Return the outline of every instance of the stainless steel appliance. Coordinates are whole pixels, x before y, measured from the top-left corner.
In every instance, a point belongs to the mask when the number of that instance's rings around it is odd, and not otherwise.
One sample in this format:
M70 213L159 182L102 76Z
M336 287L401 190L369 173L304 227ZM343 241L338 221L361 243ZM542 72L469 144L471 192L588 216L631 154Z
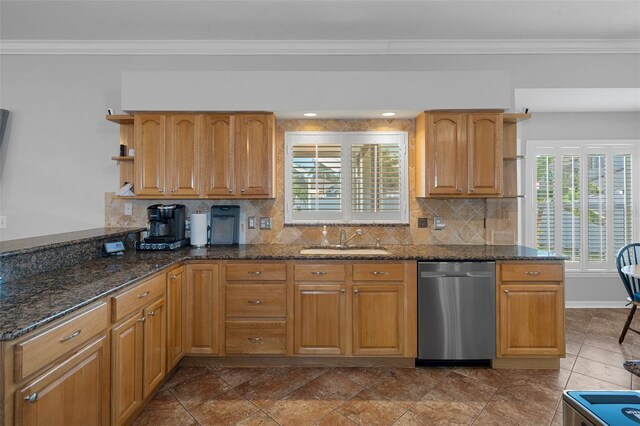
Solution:
M211 226L210 239L209 243L212 245L233 245L239 243L240 215L240 207L236 205L216 205L211 207L211 218L210 222Z
M419 281L418 286L418 354L417 365L445 365L454 364L477 365L490 365L491 359L495 358L495 294L495 262L418 262Z
M189 244L189 240L185 235L185 221L186 207L181 204L172 204L170 205L156 204L148 207L147 211L149 227L149 234L144 240L144 242L138 242L135 247L140 250L170 250L185 246Z

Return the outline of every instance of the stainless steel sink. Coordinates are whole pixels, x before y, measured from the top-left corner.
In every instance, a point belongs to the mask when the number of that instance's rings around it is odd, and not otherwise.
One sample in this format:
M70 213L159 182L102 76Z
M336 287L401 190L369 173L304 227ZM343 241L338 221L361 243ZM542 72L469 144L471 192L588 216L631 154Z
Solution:
M313 247L303 248L300 252L300 254L313 255L342 255L346 256L355 255L392 255L393 253L381 247L352 246L344 247L335 246L331 247Z

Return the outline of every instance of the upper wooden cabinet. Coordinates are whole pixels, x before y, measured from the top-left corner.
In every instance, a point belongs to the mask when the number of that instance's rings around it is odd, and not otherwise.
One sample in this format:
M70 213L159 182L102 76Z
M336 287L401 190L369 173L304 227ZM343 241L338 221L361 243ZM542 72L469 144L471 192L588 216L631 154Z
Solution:
M131 146L135 146L135 157L113 157L121 163L121 184L127 179L126 173L133 159L135 197L150 198L275 198L275 118L273 114L190 114L172 113L168 114L134 114L134 141L124 140ZM120 126L131 126L128 122Z
M501 197L502 189L503 145L503 113L435 113L427 112L419 115L416 120L416 196L450 198L465 197Z

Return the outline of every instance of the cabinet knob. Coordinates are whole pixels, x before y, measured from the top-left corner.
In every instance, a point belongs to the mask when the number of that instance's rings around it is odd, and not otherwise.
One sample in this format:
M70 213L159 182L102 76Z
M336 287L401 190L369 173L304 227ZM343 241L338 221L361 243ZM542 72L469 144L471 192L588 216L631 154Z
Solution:
M163 193L165 191L161 188L159 188L159 193Z
M476 188L473 187L469 188L469 192L473 193L474 191L475 193L475 189Z
M143 317L141 317L138 321L142 323L143 323L147 320L146 319L143 315Z
M241 190L242 193L246 192L246 189L244 188L242 189Z
M155 311L152 311L148 313L148 315L153 317L154 315L155 317Z
M227 188L228 192L228 193L232 193L234 191L230 188Z
M341 294L344 294L346 291L343 287L340 291Z
M175 191L177 190L173 189L169 192L174 193L175 193Z
M507 288L506 290L505 288L504 293L508 295L509 294L509 290Z
M30 402L35 402L38 398L38 393L36 392L33 393L25 397L24 400Z
M354 294L358 294L359 292L358 288L357 290L356 288L353 292Z
M171 275L170 278L171 280L175 280L177 278L176 275Z

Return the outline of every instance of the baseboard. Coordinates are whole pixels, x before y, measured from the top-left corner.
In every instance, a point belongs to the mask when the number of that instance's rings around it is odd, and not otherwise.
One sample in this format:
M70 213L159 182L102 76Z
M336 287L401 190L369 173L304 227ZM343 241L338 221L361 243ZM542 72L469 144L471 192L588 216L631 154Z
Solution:
M628 302L625 301L565 301L565 308L625 308Z

